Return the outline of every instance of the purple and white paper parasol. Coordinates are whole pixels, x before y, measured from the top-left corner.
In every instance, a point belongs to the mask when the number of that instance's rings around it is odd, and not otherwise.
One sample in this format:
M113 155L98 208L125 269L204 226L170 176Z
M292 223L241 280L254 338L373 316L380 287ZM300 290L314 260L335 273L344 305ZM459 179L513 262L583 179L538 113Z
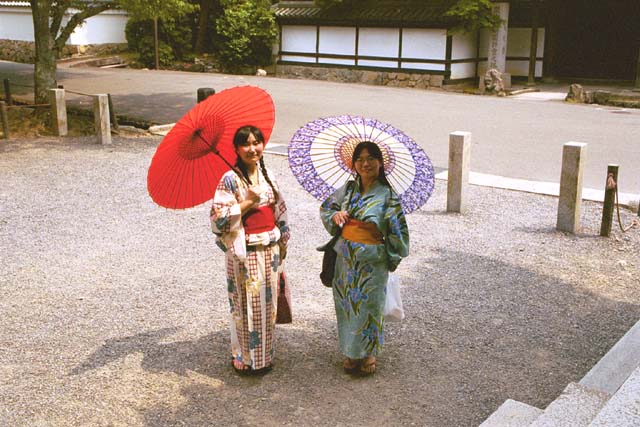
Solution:
M379 146L383 155L383 165L386 176L393 189L398 195L405 213L410 213L425 204L434 189L434 173L432 164L426 154L409 136L392 126L374 119L348 115L343 115L317 119L304 125L293 135L288 148L289 165L294 175L303 187L316 198L321 201L328 197L354 175L351 160L355 146L362 141L371 141Z

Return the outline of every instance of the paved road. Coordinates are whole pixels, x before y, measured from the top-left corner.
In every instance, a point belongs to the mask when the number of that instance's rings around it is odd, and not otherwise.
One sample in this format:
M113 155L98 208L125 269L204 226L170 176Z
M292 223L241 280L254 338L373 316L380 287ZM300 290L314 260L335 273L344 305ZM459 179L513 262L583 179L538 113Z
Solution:
M112 93L117 113L148 119L160 123L176 122L195 102L197 87L214 87L217 91L237 85L248 84L263 87L271 93L276 106L276 124L272 138L273 142L285 144L298 127L317 117L345 113L367 115L387 122L407 132L424 148L438 169L447 168L449 132L472 131L472 171L487 174L538 181L559 182L562 146L566 141L588 142L584 187L599 189L603 187L608 164L620 164L620 192L640 193L640 111L592 105L573 105L562 102L558 96L520 96L506 98L484 97L432 90L423 90L265 77L119 69L67 68L59 70L59 83L69 90L86 93ZM31 83L31 66L0 61L0 77L10 76L17 81ZM79 97L69 94L69 100L90 103L86 97Z

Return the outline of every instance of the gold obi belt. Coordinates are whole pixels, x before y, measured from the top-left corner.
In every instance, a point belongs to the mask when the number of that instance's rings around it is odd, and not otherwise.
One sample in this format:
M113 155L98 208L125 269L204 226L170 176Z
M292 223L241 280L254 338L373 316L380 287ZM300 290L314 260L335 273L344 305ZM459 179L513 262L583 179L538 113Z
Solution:
M367 244L380 244L384 243L383 235L380 232L375 224L370 222L364 222L350 218L343 227L342 232L342 236L344 239L358 243Z

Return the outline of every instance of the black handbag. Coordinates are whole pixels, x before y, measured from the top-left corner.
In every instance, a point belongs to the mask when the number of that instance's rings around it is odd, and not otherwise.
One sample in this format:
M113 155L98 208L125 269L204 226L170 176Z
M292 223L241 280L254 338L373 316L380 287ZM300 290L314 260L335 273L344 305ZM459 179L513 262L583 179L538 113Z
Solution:
M338 232L327 244L320 249L318 249L324 251L322 263L322 270L320 274L320 279L323 285L327 287L332 287L332 282L334 277L337 254L334 248L334 246L340 236L340 232Z

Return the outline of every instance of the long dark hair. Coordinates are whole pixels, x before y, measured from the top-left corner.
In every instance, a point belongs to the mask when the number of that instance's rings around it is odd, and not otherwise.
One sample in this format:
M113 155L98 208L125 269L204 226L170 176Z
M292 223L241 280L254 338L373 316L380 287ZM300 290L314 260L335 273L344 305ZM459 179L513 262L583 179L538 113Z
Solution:
M370 156L380 161L380 167L379 171L378 180L383 184L387 186L391 187L388 181L384 171L384 165L383 156L381 150L378 145L373 142L369 141L363 141L358 143L354 150L352 157L352 167L356 175L359 182L360 182L360 175L356 172L355 165L356 159L360 156L361 152L365 149L367 150Z
M250 135L253 135L256 140L264 144L265 140L263 134L260 129L254 126L248 125L239 128L236 132L233 139L234 148L237 150L238 147L246 143ZM276 201L278 198L278 193L268 174L264 163L263 156L259 160L260 167L263 175L273 191ZM239 169L249 184L253 184L248 175L248 171L246 166L239 156L237 157L235 166Z

